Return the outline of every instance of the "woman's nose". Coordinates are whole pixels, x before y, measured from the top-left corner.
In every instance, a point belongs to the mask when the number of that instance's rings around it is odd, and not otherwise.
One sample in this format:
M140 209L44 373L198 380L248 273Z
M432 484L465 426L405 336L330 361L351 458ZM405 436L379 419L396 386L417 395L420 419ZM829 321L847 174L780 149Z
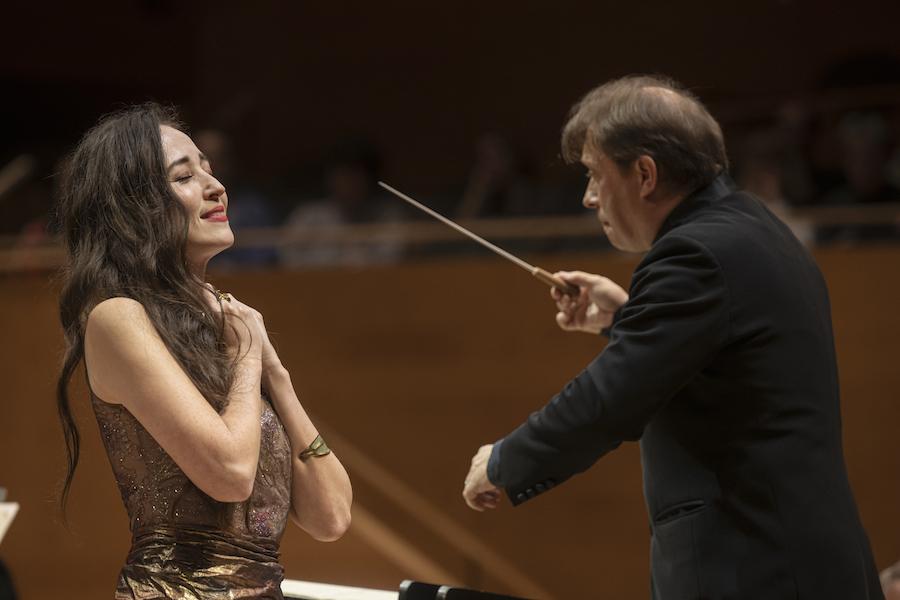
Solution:
M225 188L218 179L211 175L208 175L209 179L206 186L206 193L208 198L217 198L225 193Z

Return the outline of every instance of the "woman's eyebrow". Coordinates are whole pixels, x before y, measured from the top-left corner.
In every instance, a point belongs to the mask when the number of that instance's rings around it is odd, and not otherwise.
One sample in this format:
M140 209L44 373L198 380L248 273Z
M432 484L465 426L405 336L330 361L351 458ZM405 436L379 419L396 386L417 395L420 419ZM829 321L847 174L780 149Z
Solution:
M190 157L186 155L176 160L168 165L167 171L170 171L176 167L190 162ZM201 163L205 162L209 162L207 157L201 152L199 155L199 160Z

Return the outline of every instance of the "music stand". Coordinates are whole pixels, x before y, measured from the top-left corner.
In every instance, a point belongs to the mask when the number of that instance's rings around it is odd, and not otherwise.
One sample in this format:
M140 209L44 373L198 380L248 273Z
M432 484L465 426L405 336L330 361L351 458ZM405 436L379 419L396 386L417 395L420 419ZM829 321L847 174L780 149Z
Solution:
M438 592L441 587L440 585L425 583L412 580L404 580L401 584L399 590L399 600L435 600Z
M411 580L406 580L401 583L399 595L399 600L529 600L524 598L446 585L438 585L419 582Z

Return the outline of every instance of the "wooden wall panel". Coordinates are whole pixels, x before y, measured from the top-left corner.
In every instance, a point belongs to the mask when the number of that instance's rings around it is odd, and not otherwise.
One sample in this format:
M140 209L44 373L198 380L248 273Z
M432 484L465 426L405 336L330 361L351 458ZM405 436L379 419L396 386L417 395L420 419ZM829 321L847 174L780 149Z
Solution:
M545 287L505 261L440 261L361 271L299 272L273 271L214 273L214 282L262 311L308 410L320 423L360 449L559 598L581 597L598 589L611 598L646 598L649 543L636 444L627 444L553 492L514 510L507 504L485 515L468 510L459 496L469 460L478 446L503 436L547 400L603 348L601 338L558 331ZM62 343L55 307L55 287L42 278L0 279L0 366L5 395L0 413L0 482L23 507L0 548L0 556L10 567L23 600L109 598L129 542L126 519L81 382L75 388L84 441L83 462L76 477L70 513L73 533L67 533L55 517L54 490L63 472L62 444L55 413L54 384ZM821 250L815 253L830 286L842 381L845 451L852 483L881 568L900 559L900 519L895 511L900 460L900 438L894 433L900 420L900 318L898 314L900 246ZM410 575L363 541L353 528L338 543L318 544L292 525L284 538L282 561L290 578L390 589ZM477 586L503 592L511 591L444 545L420 524L389 503L350 468L358 501L449 571ZM616 254L543 257L538 262L547 269L576 268L606 273L625 286L636 260Z

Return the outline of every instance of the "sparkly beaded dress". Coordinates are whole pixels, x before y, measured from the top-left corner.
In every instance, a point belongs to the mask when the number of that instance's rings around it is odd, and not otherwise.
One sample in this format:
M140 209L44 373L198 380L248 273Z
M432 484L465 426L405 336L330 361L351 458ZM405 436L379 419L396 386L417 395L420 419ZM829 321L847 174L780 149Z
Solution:
M105 403L92 394L93 405L104 444L130 520L132 546L119 577L115 596L117 600L144 600L164 598L194 600L283 599L280 587L284 570L278 563L278 548L286 525L290 504L291 476L291 448L283 426L265 397L261 417L261 448L255 483L250 498L244 502L226 503L215 501L193 485L185 474L123 405Z

